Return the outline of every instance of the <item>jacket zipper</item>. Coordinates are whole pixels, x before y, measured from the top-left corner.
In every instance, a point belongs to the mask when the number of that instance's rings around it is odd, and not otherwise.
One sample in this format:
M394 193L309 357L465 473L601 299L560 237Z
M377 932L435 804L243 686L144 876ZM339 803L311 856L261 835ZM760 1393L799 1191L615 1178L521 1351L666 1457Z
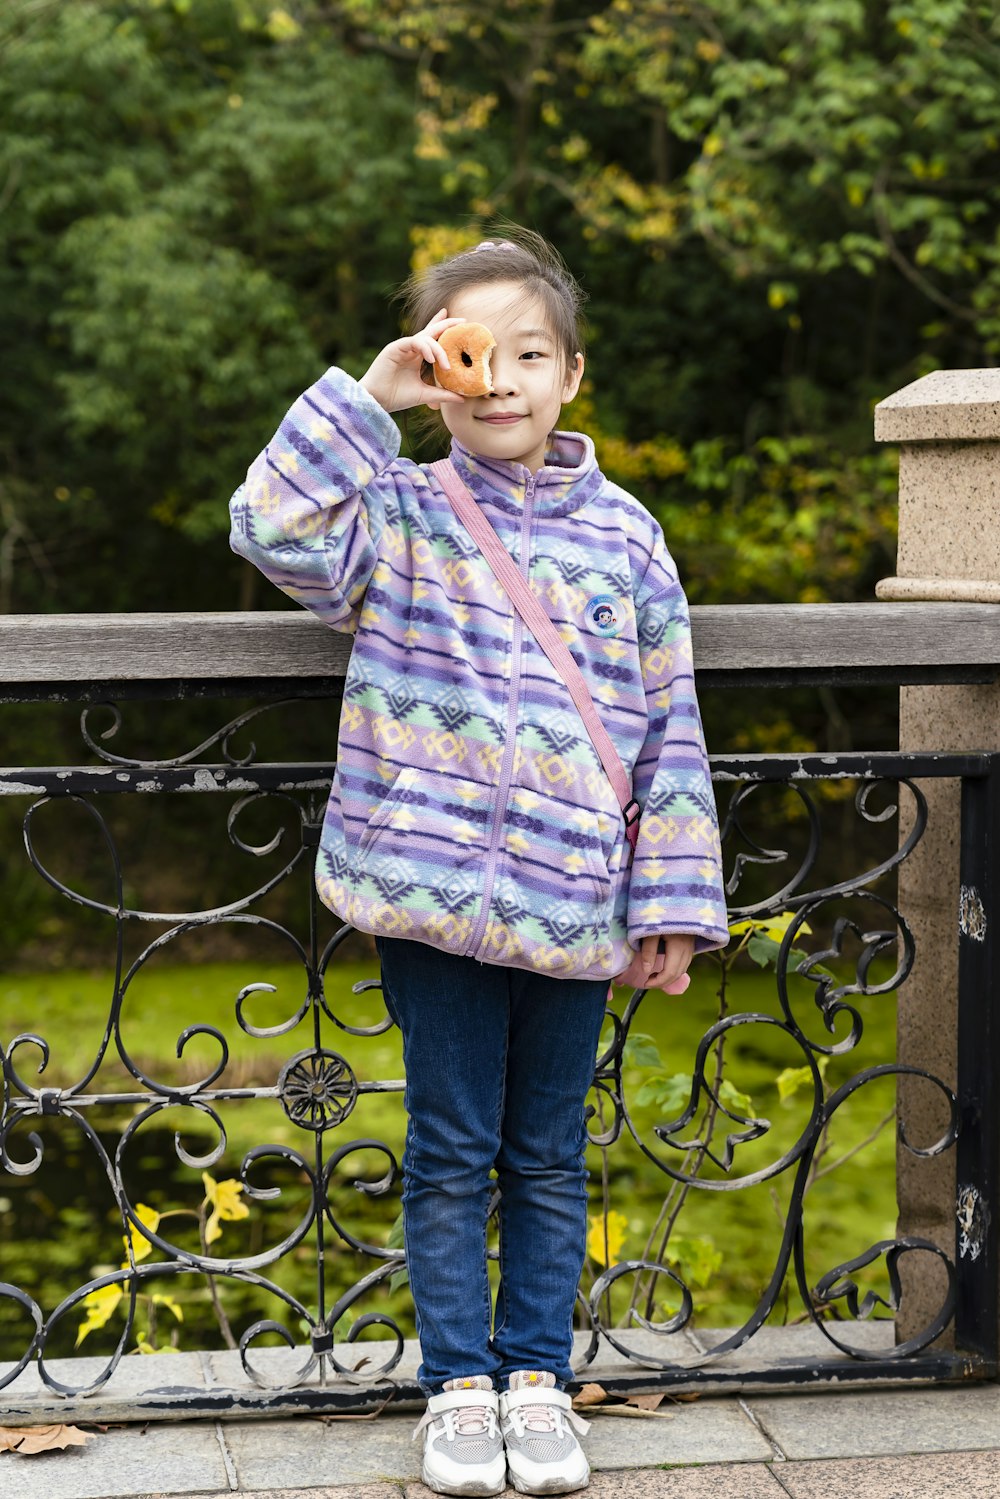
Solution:
M516 731L520 694L521 656L524 624L520 614L515 608L505 744L488 849L481 909L468 949L469 954L482 961L479 950L484 939L488 921L499 855L502 831L516 752ZM532 474L527 481L522 516L518 568L527 583L530 563L529 551L535 478Z

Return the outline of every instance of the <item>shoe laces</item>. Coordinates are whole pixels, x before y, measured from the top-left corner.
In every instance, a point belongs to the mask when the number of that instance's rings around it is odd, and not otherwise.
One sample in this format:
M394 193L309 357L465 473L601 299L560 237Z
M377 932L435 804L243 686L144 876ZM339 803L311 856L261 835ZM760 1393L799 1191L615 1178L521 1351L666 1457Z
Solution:
M492 1439L496 1430L496 1412L492 1406L467 1405L441 1412L438 1418L444 1422L445 1434L449 1440L454 1440L456 1436L485 1436Z
M564 1436L567 1428L562 1410L557 1405L542 1403L511 1407L509 1414L516 1434L520 1438L526 1434L537 1435L554 1435L560 1439Z

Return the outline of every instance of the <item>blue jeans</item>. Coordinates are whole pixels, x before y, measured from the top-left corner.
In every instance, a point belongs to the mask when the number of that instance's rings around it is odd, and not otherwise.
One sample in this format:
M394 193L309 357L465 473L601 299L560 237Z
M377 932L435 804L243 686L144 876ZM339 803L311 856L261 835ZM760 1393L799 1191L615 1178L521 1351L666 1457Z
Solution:
M585 1099L592 1079L607 992L607 982L561 979L477 962L402 939L377 938L385 1003L403 1035L408 1120L403 1193L405 1245L422 1355L418 1378L427 1394L437 1394L447 1379L486 1373L503 1389L517 1369L548 1370L561 1388L571 1379L572 1318L587 1234ZM500 1281L492 1327L486 1239L492 1169L499 1187Z

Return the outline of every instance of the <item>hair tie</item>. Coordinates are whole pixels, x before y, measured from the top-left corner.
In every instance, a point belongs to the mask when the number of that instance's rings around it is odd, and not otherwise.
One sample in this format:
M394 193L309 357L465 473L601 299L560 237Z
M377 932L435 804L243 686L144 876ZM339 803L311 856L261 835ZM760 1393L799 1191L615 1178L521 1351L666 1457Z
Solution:
M500 242L486 241L474 247L473 253L478 253L491 250L506 252L516 252L517 247L510 242L504 241Z

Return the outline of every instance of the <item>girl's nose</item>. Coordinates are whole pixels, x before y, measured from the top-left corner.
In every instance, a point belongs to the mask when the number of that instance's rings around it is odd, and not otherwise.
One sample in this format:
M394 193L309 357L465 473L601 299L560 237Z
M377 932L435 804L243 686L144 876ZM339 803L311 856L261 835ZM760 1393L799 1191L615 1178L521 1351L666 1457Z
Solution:
M507 398L518 394L517 363L506 358L497 359L495 350L491 363L491 371L493 379L493 385L492 396Z

